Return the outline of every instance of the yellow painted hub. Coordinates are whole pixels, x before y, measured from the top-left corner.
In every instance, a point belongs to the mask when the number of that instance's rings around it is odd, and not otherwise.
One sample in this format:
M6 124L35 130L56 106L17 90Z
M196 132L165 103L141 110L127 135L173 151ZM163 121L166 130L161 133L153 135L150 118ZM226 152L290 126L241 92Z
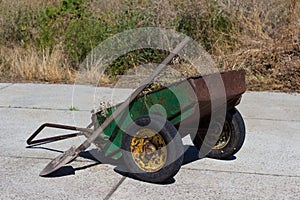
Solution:
M232 132L230 131L232 131L230 127L230 124L226 121L225 121L223 129L221 134L220 135L220 136L216 144L212 149L217 150L224 148L229 142L231 138Z
M137 166L142 170L146 172L156 172L160 170L165 165L167 157L167 151L166 144L163 138L160 134L153 130L152 129L144 128L135 133L134 137L133 137L131 142L130 149L133 159Z

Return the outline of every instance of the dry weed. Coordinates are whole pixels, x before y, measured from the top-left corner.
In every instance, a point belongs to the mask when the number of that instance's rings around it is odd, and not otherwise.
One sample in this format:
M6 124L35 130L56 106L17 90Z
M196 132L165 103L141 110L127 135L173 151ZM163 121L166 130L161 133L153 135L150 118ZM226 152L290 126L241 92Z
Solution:
M250 90L266 90L296 92L300 92L300 44L299 40L300 34L300 3L295 0L283 1L279 0L265 1L258 2L246 1L240 1L234 10L231 15L238 20L238 28L240 29L236 34L231 36L237 41L234 45L232 52L228 51L224 51L218 55L214 55L217 61L222 69L237 69L242 68L246 70L247 76L248 86Z
M2 74L5 77L11 80L36 81L59 82L68 82L73 80L74 73L71 68L66 59L63 52L59 46L54 48L51 52L47 49L39 52L32 46L27 47L26 49L21 47L15 46L11 48L5 47L0 48L0 59L1 61L0 70Z

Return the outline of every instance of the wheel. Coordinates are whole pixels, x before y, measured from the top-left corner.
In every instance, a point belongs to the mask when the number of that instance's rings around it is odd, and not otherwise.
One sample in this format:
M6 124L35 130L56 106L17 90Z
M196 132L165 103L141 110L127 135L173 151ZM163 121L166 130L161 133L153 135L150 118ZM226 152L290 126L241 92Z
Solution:
M128 127L122 141L123 159L125 165L129 173L139 179L144 181L158 183L163 182L173 177L180 169L183 159L183 146L181 138L173 124L164 118L156 115L146 115L138 118L131 123Z
M207 155L207 157L209 157L219 159L227 159L229 158L238 152L241 148L244 142L245 138L245 128L244 121L241 115L237 109L235 108L230 109L232 110L227 111L227 112L224 124L223 129L215 146L213 146L211 150ZM196 148L200 149L203 143L204 138L205 134L202 133L202 134L198 132L195 137L193 141L193 142L196 147Z

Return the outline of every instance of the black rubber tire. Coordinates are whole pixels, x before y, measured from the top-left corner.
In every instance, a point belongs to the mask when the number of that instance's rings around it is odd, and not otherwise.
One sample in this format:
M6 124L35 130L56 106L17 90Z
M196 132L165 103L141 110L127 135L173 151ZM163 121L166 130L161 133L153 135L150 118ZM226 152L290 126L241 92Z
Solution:
M147 182L158 183L162 183L166 181L175 176L181 167L183 160L183 156L184 150L182 140L180 135L177 130L172 123L158 115L146 115L138 118L128 126L126 132L130 134L124 134L122 142L123 157L123 161L129 173L136 178ZM165 165L158 171L154 172L148 172L144 171L137 166L134 161L132 155L130 151L130 147L131 141L133 137L130 133L135 133L139 130L145 126L153 130L160 134L164 140L167 146L167 156ZM163 127L160 131L159 127Z
M245 128L244 120L239 112L236 108L233 108L228 111L227 112L225 121L227 121L229 126L230 126L231 132L231 136L227 144L223 147L219 149L212 149L207 155L207 157L218 159L228 159L238 152L241 148L244 142L246 133ZM200 149L202 145L203 138L203 134L197 133L193 141L194 144L197 149Z

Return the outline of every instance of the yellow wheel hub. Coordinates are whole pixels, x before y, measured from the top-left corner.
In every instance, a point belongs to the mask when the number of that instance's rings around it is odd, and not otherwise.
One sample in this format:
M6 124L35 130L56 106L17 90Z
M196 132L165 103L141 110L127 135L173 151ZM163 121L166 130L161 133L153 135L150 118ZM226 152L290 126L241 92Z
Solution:
M158 171L165 165L167 157L167 150L165 142L163 138L160 134L155 131L151 129L146 128L140 130L136 133L132 139L130 147L130 150L134 161L137 166L142 170L146 172L156 172Z
M229 123L226 121L225 121L223 129L221 134L220 135L220 136L216 144L212 149L214 150L218 150L224 148L229 142L231 138L232 133L231 130Z

